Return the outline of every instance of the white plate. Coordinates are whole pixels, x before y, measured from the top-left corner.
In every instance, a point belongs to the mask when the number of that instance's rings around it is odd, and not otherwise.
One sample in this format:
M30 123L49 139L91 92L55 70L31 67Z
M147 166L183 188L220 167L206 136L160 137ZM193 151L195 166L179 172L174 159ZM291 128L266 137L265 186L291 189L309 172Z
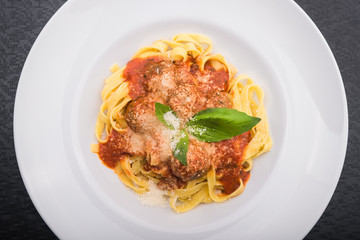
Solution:
M330 200L338 181L344 160L348 131L347 106L341 77L332 53L317 28L300 8L293 1L192 1L184 0L179 2L159 1L78 0L67 2L54 16L40 34L29 55L20 78L15 105L14 128L16 151L21 173L30 196L40 214L57 236L64 239L183 239L190 236L199 239L301 239L307 234L319 218ZM176 214L169 209L142 206L136 195L125 187L111 170L107 169L90 150L90 143L95 143L94 126L101 100L99 95L103 85L103 81L110 73L108 69L115 62L123 66L137 49L159 39L168 38L178 32L194 32L206 34L213 39L216 53L221 53L241 72L249 75L266 91L265 104L267 109L274 146L271 151L255 160L251 178L243 194L222 204L202 205L186 214Z

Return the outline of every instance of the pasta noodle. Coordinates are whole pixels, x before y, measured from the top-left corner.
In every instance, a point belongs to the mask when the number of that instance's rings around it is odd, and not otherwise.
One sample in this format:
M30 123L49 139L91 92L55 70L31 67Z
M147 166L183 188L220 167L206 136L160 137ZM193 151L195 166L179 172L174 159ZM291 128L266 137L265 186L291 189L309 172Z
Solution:
M228 63L222 55L210 53L212 49L212 40L206 36L198 34L177 34L170 40L162 40L154 42L151 46L142 47L134 54L133 59L143 59L151 57L159 57L181 62L191 61L196 62L200 72L204 72L208 64L216 70L223 69L227 74L229 80L227 84L226 92L230 97L232 108L246 113L250 116L258 117L262 119L249 133L249 140L242 155L241 172L248 173L252 168L254 158L270 150L272 146L272 140L269 133L269 128L264 103L264 94L262 90L249 76L242 74L236 76L236 69ZM134 100L130 92L130 87L125 75L125 67L120 67L115 64L110 68L112 75L105 80L105 85L101 93L102 102L95 126L95 134L99 143L91 146L93 152L100 154L100 146L108 141L112 130L124 135L128 126L125 116L129 103ZM238 187L230 193L225 193L223 183L213 164L207 173L200 177L186 182L185 186L165 191L172 209L177 212L185 212L190 210L202 203L223 202L242 193L246 183L240 178ZM140 195L148 190L149 182L160 183L163 174L161 169L156 171L147 168L147 159L153 156L140 156L129 154L120 154L117 161L114 161L112 167L119 178L125 185Z

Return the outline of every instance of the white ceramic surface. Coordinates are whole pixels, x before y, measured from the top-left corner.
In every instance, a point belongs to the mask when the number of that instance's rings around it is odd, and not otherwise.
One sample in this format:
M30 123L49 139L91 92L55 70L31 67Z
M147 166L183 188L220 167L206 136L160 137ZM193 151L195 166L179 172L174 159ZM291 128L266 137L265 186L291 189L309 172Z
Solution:
M40 34L27 58L19 83L16 98L14 120L14 132L17 157L22 176L30 196L40 214L56 235L62 239L175 239L187 237L202 239L301 239L307 234L321 215L330 200L338 181L343 164L346 149L348 125L346 100L341 77L332 53L317 28L300 8L291 0L235 1L194 1L184 0L180 2L162 1L73 0L66 3L53 17ZM242 195L221 204L202 205L185 214L176 214L170 209L142 206L135 193L127 189L117 178L113 171L106 168L90 150L90 143L95 143L94 126L101 101L100 97L103 81L110 73L108 69L114 62L124 66L137 49L161 38L168 38L179 32L194 32L208 35L214 41L214 52L223 54L228 61L237 67L238 72L250 75L263 89L266 95L265 99L274 145L271 151L255 160L251 178Z

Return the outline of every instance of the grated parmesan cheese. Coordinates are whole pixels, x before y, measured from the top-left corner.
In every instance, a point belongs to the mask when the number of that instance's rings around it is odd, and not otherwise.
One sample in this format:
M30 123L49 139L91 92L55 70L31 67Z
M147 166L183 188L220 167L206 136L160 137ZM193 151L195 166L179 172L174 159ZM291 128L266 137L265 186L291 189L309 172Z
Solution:
M140 200L143 205L153 207L160 207L164 208L169 207L168 200L165 194L166 194L166 192L162 190L159 189L154 182L150 180L148 183L149 183L148 190L150 191L138 195L138 199Z
M174 78L172 74L167 72L165 73L164 73L160 76L161 78L160 83L161 81L161 87L164 87L166 89L170 89L174 87L175 86L174 83Z
M170 111L168 112L167 112L163 115L164 119L168 125L173 126L175 130L178 130L180 127L180 122L179 118L178 118L173 114L174 113Z
M188 129L188 130L191 134L195 132L197 132L200 136L207 130L204 128L202 128L189 126Z
M180 149L176 149L178 142L179 144L180 139L185 137L186 136L184 132L181 132L181 134L174 134L173 138L171 139L170 146L171 149L175 155L179 154Z
M173 137L172 139L171 137L170 145L170 149L174 152L176 148L177 143L179 142L179 138ZM179 152L175 153L176 154Z

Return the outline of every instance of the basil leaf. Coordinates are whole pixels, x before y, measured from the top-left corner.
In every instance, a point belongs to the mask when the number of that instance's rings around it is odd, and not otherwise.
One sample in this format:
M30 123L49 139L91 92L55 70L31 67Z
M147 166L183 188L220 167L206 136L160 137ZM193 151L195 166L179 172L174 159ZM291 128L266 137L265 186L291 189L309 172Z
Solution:
M252 129L261 119L259 118L250 116L243 112L238 111L234 109L222 108L209 108L198 113L192 117L186 125L188 132L197 138L198 140L208 142L216 142L228 139L241 134Z
M187 154L189 142L189 137L187 133L183 130L179 131L178 131L171 140L171 142L170 146L172 150L174 157L180 161L183 165L187 166Z
M173 130L178 129L180 124L180 121L176 115L176 114L169 106L156 102L155 105L155 110L157 119L166 125L169 128Z

